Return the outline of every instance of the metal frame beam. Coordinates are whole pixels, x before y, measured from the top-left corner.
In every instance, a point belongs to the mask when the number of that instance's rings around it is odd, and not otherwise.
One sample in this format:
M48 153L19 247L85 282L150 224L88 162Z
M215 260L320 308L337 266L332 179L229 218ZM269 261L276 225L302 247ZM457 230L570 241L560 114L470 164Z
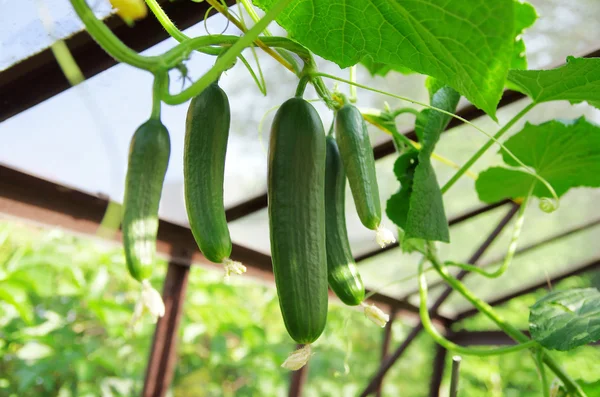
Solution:
M98 228L108 205L107 199L95 196L26 174L8 167L0 166L0 213L48 225L61 227L77 233L93 236L97 234ZM191 263L199 263L210 266L218 266L206 260L199 250L189 229L160 219L157 240L157 252L174 264L187 267ZM249 274L273 281L271 260L270 256L234 243L231 258L242 262L247 266ZM370 297L369 301L388 306L398 310L418 313L418 308L407 301L377 293ZM437 314L434 319L447 323L453 320ZM121 232L116 232L113 241L121 241Z
M66 90L71 87L57 63L51 50L48 48L13 65L0 73L0 122L5 120L42 102ZM134 50L140 52L145 50L170 37L154 16L150 14L145 18L136 22L134 27L130 28L116 14L106 18L105 23L125 44ZM94 76L116 65L117 61L107 54L91 37L84 29L65 39L65 42L86 79ZM203 20L206 13L210 6L205 2L200 3L189 1L171 1L161 0L161 5L167 14L180 29L186 29ZM233 4L233 0L228 0L227 4Z
M539 241L517 249L515 252L514 257L518 256L529 251L534 250L561 239L600 225L600 218L592 221L572 228L548 237ZM480 267L485 268L500 263L504 260L504 256L499 256L480 265ZM432 290L445 284L443 280L438 280L429 284L429 289ZM415 289L405 294L402 299L406 299L418 293L418 289Z
M160 397L165 396L171 383L177 361L176 352L178 329L183 310L188 281L189 267L169 263L162 294L165 307L165 315L159 319L156 326L151 350L149 356L146 372L144 387L142 397Z
M554 284L567 278L591 271L600 270L600 257L593 260L582 264L577 265L566 272L554 276L549 280L544 280L507 295L500 297L488 302L489 306L498 306L510 300L535 291L542 288L550 288ZM469 309L456 315L454 322L457 322L463 320L479 313L476 309Z

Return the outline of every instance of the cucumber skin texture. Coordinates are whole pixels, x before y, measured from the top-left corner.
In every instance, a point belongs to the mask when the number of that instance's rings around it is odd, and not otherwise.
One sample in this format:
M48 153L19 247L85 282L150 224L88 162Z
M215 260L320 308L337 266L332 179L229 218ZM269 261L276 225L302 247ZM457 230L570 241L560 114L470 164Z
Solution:
M230 124L230 105L226 94L216 83L212 83L202 93L192 99L187 112L184 151L184 189L186 208L191 229L194 237L203 255L212 262L221 263L231 255L232 245L226 217L223 199L223 191L225 160Z
M365 299L365 289L352 254L349 243L345 217L345 192L346 176L343 167L337 143L333 137L327 137L325 184L326 234L328 277L329 285L341 301L347 305L354 306L358 305Z
M170 140L167 128L158 120L150 119L137 129L130 144L130 148L123 204L123 220L122 225L124 248L127 266L130 273L136 280L141 281L149 278L152 273L155 259L156 239L158 228L158 211L162 189L170 155Z
M376 230L380 224L382 215L373 151L365 122L359 110L351 104L345 104L336 114L336 135L344 168L346 172L358 215L363 225L372 230Z
M314 342L322 333L327 320L328 298L327 265L325 233L325 136L322 122L314 107L301 98L293 98L286 101L279 109L272 124L268 159L268 205L272 262L280 307L286 328L289 334L297 343L306 344Z

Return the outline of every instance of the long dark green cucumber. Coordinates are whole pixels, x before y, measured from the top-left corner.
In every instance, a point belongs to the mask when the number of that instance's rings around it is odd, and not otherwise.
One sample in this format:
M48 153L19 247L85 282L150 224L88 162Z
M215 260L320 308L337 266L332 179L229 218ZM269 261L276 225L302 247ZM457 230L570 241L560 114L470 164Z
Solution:
M379 227L381 220L381 208L373 151L365 122L359 110L354 106L348 103L343 106L336 114L336 135L343 163L348 179L358 215L363 225L370 229L375 230Z
M314 107L300 97L287 100L279 109L272 124L268 159L268 205L272 261L279 301L285 325L289 334L296 342L306 344L314 342L321 334L326 324L328 303L327 265L325 235L325 188L325 135L321 120Z
M349 243L345 217L345 192L346 178L337 143L332 136L327 137L325 184L326 239L328 275L329 286L343 303L352 306L358 305L364 300L365 294L364 286L353 257Z
M184 149L184 186L186 207L191 229L195 239L203 255L209 260L216 263L221 263L230 256L232 249L230 235L226 219L223 198L223 189L225 160L230 124L230 105L226 94L216 83L212 83L201 94L193 98L188 108Z
M158 210L164 179L168 164L170 153L170 140L168 130L159 120L151 119L137 129L131 141L123 205L123 219L122 228L125 254L127 266L131 275L139 281L147 279L151 276L155 259L156 241L158 226Z

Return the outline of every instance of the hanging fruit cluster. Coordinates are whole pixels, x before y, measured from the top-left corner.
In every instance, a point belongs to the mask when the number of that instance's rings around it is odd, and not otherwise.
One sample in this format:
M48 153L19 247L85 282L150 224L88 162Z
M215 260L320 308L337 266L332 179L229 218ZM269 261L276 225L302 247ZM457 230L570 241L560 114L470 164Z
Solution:
M335 113L335 125L326 136L320 116L311 104L298 95L281 104L273 120L268 155L268 209L273 270L283 319L288 333L296 342L306 346L290 355L283 366L290 369L300 369L311 355L310 344L317 340L324 330L327 318L329 286L346 305L363 305L366 316L383 327L389 318L376 307L365 305L365 289L352 255L345 220L345 187L348 180L360 219L365 226L377 232L377 241L382 245L395 241L391 233L381 227L381 209L373 153L365 123L359 110L347 101ZM243 273L246 269L241 263L231 260L232 245L225 214L223 198L224 167L230 126L230 108L227 96L216 80L190 102L187 114L184 153L184 184L186 209L192 233L203 255L211 262L223 264L226 275ZM141 282L147 298L143 303L156 316L161 316L165 308L156 303L157 292L150 287L148 280L152 272L158 226L158 207L170 152L169 134L158 113L138 129L132 140L124 201L123 231L127 264L131 275Z

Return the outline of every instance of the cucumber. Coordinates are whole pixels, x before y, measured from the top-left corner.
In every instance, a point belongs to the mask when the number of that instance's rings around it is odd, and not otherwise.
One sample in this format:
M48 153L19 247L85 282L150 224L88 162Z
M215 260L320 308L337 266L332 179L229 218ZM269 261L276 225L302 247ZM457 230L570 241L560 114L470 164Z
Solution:
M378 186L376 175L373 151L365 122L359 110L350 103L346 103L336 114L336 135L344 168L346 172L358 215L363 225L372 230L377 230L381 222L382 217Z
M123 205L123 221L122 225L124 248L127 266L130 273L136 280L140 281L146 280L151 276L155 259L156 239L158 228L158 210L164 179L168 164L170 153L170 140L168 131L161 121L156 119L150 119L137 129L131 141Z
M216 83L212 83L201 94L192 99L187 112L185 141L184 148L184 189L186 208L191 229L194 237L203 255L209 260L216 263L222 263L231 255L232 245L226 218L223 197L223 191L225 160L230 124L230 105L226 94Z
M300 97L288 99L279 109L272 124L268 158L268 206L272 263L282 316L288 333L297 343L306 344L314 342L321 334L326 324L328 303L327 265L325 235L325 136L322 122L314 107Z
M365 289L353 257L348 239L345 216L345 191L346 177L336 140L328 135L326 143L325 191L326 237L328 279L329 285L342 302L351 306L359 305L365 299Z

